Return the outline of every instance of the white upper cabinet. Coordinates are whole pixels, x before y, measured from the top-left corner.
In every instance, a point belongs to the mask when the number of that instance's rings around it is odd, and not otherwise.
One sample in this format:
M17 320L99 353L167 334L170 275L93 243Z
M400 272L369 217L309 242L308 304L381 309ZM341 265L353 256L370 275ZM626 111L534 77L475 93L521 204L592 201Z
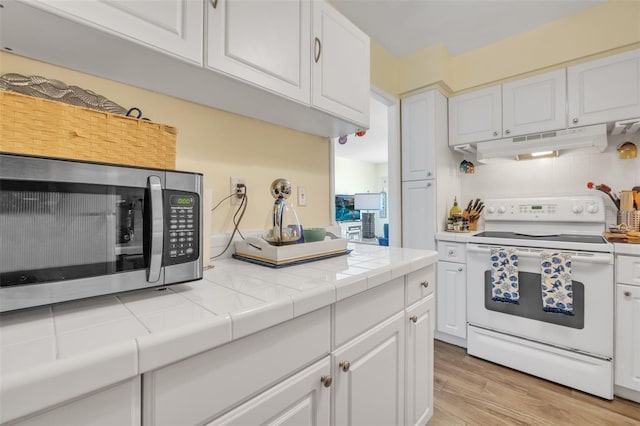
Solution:
M434 179L436 175L435 147L436 137L435 91L429 91L402 100L401 108L402 120L402 181L408 181L426 179Z
M453 146L498 138L502 138L502 93L501 86L496 86L456 96L449 99L449 145Z
M325 1L313 1L312 20L313 47L312 84L312 106L330 113L340 116L365 128L369 128L370 72L370 41L369 37Z
M566 72L564 68L554 71L507 83L502 85L502 128L503 137L509 137L566 128Z
M152 47L202 65L203 39L203 6L201 0L176 0L150 1L138 0L118 1L96 0L71 0L67 1L45 0L34 0L33 5L61 16L79 21L128 39L132 39ZM96 46L97 53L102 46Z
M574 127L640 117L640 49L568 67L568 76L569 126Z
M449 98L449 142L450 146L541 132L566 128L566 70L562 69L503 84Z
M311 8L309 0L273 1L245 0L218 0L206 3L207 13L207 66L294 100L309 105L310 101L311 33Z

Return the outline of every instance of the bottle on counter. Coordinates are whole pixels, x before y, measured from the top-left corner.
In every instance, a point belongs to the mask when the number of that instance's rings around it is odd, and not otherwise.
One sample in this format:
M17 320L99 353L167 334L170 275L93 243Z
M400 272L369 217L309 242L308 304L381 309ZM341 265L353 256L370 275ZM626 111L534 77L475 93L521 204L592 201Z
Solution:
M457 197L454 196L454 202L452 207L449 212L449 218L451 221L453 231L462 231L463 219L462 215L462 211L458 205L457 201ZM447 226L449 229L449 221Z

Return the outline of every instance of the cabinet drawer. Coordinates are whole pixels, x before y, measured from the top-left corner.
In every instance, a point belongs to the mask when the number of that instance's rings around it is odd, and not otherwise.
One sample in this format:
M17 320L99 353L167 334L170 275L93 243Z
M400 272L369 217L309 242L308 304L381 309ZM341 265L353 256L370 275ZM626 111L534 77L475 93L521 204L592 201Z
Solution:
M427 267L411 273L407 275L406 282L407 306L414 303L422 298L426 297L434 291L436 283L436 274L435 263Z
M395 314L404 308L404 277L399 277L391 281L367 291L340 301L335 304L335 348Z
M57 425L74 426L93 425L97 426L128 425L140 425L140 377L135 378L61 406L18 422L10 424L18 426L46 426Z
M466 244L462 243L443 241L438 241L437 248L439 259L440 260L452 262L466 263Z
M157 425L200 424L217 416L227 409L260 392L300 368L329 353L330 345L330 308L327 307L190 358L147 374L143 375L144 399L144 425Z
M640 286L640 257L626 256L618 255L616 259L616 282L621 283Z

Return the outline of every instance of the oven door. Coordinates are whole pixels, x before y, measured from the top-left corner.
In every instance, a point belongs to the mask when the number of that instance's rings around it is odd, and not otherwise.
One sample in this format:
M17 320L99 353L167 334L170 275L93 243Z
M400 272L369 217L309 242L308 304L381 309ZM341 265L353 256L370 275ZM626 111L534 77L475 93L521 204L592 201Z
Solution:
M540 252L557 250L520 247L516 247L518 255L518 273L520 288L520 305L491 301L491 285L490 248L499 246L470 243L467 246L467 292L468 320L469 324L518 337L607 359L613 358L613 257L612 253L572 252L572 266L571 275L574 293L574 316L557 313L545 312L542 307Z

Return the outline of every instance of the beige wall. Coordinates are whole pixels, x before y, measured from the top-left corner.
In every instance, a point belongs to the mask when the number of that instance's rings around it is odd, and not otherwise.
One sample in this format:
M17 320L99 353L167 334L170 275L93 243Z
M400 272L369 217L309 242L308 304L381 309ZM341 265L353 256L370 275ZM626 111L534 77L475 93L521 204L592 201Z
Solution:
M535 29L456 56L451 56L443 45L431 46L401 59L395 58L379 46L372 50L372 67L383 60L392 61L384 69L385 73L377 73L372 68L372 79L378 87L397 89L391 93L399 96L437 84L446 93L458 92L539 71L566 66L567 64L640 47L640 1L611 0L583 12L548 24Z
M269 192L269 186L274 179L282 177L290 180L295 188L300 185L305 186L307 194L307 207L295 207L303 225L322 225L330 223L329 140L192 103L138 88L21 57L10 53L0 53L0 74L13 73L42 76L94 91L125 107L137 106L154 121L171 125L178 129L177 146L177 169L200 172L204 174L205 188L213 191L213 205L230 192L230 176L245 178L248 186L249 205L240 229L249 230L262 230L268 210L274 201ZM217 209L212 219L212 233L230 232L232 212L228 200Z

